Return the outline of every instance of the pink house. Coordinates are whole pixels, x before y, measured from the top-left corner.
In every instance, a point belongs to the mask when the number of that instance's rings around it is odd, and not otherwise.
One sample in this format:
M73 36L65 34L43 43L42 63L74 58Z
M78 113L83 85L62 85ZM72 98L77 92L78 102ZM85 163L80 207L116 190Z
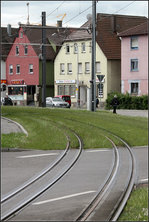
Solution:
M121 36L121 93L127 93L127 92L132 95L139 95L137 96L148 94L148 22L146 22L134 27L120 33L119 34L120 38Z
M6 60L6 76L8 88L8 94L11 99L19 105L26 105L27 101L32 101L35 93L36 93L36 88L39 84L39 58L35 52L29 41L27 37L24 33L22 28L20 28L18 33L18 37L15 40Z

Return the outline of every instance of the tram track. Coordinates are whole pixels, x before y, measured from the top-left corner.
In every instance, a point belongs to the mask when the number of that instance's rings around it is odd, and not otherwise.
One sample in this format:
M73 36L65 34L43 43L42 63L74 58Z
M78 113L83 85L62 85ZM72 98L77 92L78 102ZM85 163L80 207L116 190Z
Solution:
M108 192L110 196L111 194L112 187L116 180L118 169L119 171L119 161L120 163L119 152L120 148L117 147L111 138L108 137L103 134L112 144L114 149L115 158L114 163L109 176L102 186L91 201L90 202L83 210L74 221L85 221L89 219L93 219L97 220L97 221L103 221L103 215L104 213L102 211L104 205L107 200L106 196ZM92 124L87 124L83 122L79 121L76 121L81 124L85 124L92 127L96 127L97 129L101 130L110 136L114 137L122 143L123 143L126 149L129 156L130 161L129 176L128 181L123 190L118 196L115 202L112 202L113 206L110 210L108 215L106 215L106 219L104 221L116 221L119 217L126 203L133 188L135 176L135 160L130 146L121 138L109 131L103 128L96 126ZM53 185L62 177L64 176L75 163L79 157L82 151L83 145L82 141L81 140L77 134L75 132L75 135L77 138L79 142L79 149L75 157L71 163L67 164L65 165L67 165L65 169L59 173L59 176L54 178L53 182L50 183L37 193L29 199L24 203L23 203L12 212L12 211L2 216L2 221L9 219L13 215L21 210L47 190ZM96 212L97 214L98 219L99 220L95 219L96 216ZM73 130L69 128L70 131L74 133L74 131ZM66 120L73 121L72 119L70 120L67 118L68 119ZM67 147L67 154L68 152L68 145ZM100 219L100 214L102 214L102 216Z
M44 170L34 178L33 178L24 185L18 189L17 189L8 195L7 195L2 199L1 204L1 221L5 221L9 219L14 216L28 205L46 191L50 188L58 181L71 169L78 159L81 154L83 148L83 144L81 139L73 130L69 129L75 136L77 138L79 145L78 149L73 150L73 152L70 151L70 142L68 139L68 135L67 137L68 143L67 141L67 146L65 150L59 158L54 163ZM48 174L52 172L52 175L48 175Z
M134 185L135 179L135 159L132 151L131 148L123 139L109 131L110 130L107 130L98 126L96 126L92 124L87 124L83 122L79 121L77 121L77 122L88 125L92 127L96 127L98 129L102 130L110 135L114 137L123 143L127 150L129 154L131 160L130 167L130 176L128 180L128 182L124 189L124 190L119 196L113 206L108 216L107 214L105 219L103 216L101 219L101 221L116 221L119 217L130 195ZM76 221L86 221L89 217L94 211L95 209L101 201L107 190L110 189L110 185L114 179L118 166L119 159L118 154L118 150L115 144L111 139L106 136L107 139L112 143L115 150L116 157L115 158L115 162L111 173L109 177L105 183L104 182L103 186L97 193L93 199L90 203L81 213L75 220ZM98 216L99 214L98 220L100 221L100 208ZM92 220L92 217L89 218ZM73 121L72 118L71 121ZM106 202L106 197L105 200Z

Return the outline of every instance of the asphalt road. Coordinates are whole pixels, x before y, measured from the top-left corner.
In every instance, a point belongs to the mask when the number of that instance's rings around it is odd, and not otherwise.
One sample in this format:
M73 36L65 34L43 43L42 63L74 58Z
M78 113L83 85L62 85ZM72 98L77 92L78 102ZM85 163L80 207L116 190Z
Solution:
M26 208L19 214L15 218L11 218L11 221L34 221L51 220L64 221L69 220L70 222L72 218L76 218L78 214L90 201L94 196L96 191L100 188L107 177L111 168L113 159L113 153L111 149L102 149L100 150L96 149L94 150L84 150L81 157L77 163L70 172L67 173L57 184L36 200L28 207ZM2 171L1 175L2 187L2 196L7 193L30 177L34 175L54 160L61 153L58 151L45 151L31 150L33 151L11 152L2 152ZM137 167L136 172L136 183L140 183L142 181L147 180L148 176L148 147L135 147L133 149L136 159L136 163Z

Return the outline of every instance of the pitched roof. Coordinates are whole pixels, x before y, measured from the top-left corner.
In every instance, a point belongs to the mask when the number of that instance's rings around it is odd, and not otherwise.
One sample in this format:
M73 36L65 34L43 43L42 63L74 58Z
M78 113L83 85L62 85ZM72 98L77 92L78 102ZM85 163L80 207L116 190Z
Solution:
M97 14L97 33L96 40L98 44L108 59L120 59L121 57L121 42L118 36L118 33L133 27L142 23L146 21L147 19L146 17L136 16L120 15L100 14L101 13Z
M11 28L11 36L8 35L7 31L7 27L2 27L0 28L1 38L1 42L2 42L1 46L1 50L2 54L1 55L1 59L5 61L12 46L14 41L18 34L18 28Z
M127 30L119 33L119 36L123 37L124 36L140 35L147 35L148 33L148 21L146 22L141 24Z
M121 41L119 38L118 33L133 27L142 23L146 21L148 19L145 17L138 16L118 15L109 14L97 13L96 30L97 32L96 41L108 59L120 59L121 57ZM89 34L86 30L82 30L80 29L70 34L65 41L75 41L91 39L93 34ZM82 26L80 27L90 27L91 23L91 19Z
M46 29L46 42L47 46L46 47L46 59L49 60L54 60L56 55L63 41L73 30L68 28L63 28L59 29L58 27L50 27L49 25L49 29ZM42 27L41 29L38 25L38 28L25 28L25 34L26 34L28 38L31 43L35 43L42 44ZM35 51L38 56L42 53L42 48L38 45L33 45L33 47ZM54 43L56 46L60 46L58 47L56 47L56 52L50 43L50 42Z
M67 37L65 41L74 41L85 40L90 39L92 38L92 34L88 34L90 33L86 30L82 30L78 28L79 29L73 32ZM84 24L80 27L84 27L83 28L87 27L89 28L91 24L91 20L88 21Z

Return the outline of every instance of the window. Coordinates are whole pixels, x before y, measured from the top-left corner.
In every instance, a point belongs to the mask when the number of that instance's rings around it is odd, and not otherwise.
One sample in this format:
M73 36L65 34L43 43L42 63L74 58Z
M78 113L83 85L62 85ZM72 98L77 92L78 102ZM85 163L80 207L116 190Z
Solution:
M16 46L16 55L19 55L19 46Z
M20 32L20 38L23 38L23 32Z
M90 64L91 63L87 62L85 64L85 73L90 73Z
M20 74L20 65L16 65L16 74Z
M100 73L101 72L100 69L100 62L96 62L96 73Z
M29 64L29 73L32 74L33 74L33 64Z
M60 66L60 74L65 74L65 72L64 63L61 63Z
M71 87L69 85L65 85L64 89L64 93L65 95L69 95L70 91L69 88Z
M66 45L66 54L69 54L70 52L70 47L67 43Z
M131 71L138 71L138 59L131 59Z
M68 67L68 74L72 74L72 63L68 63L67 65L68 65L67 69Z
M24 54L27 55L28 53L28 46L26 44L24 47Z
M76 94L76 87L73 85L71 85L70 88L70 94L71 96L75 96Z
M133 37L135 36L131 37L131 49L138 49L138 37Z
M64 86L62 85L58 85L58 95L64 95Z
M8 94L11 95L23 95L24 89L23 91L24 87L8 87Z
M138 82L135 82L131 83L131 94L135 94L138 95L138 92L139 86Z
M75 85L71 85L67 84L69 85L58 85L58 95L66 95L75 96L76 94L76 86Z
M78 63L78 73L81 74L82 74L82 63Z
M85 46L85 42L84 42L81 44L82 48L82 52L86 52Z
M74 45L74 53L78 53L78 46L76 42Z
M13 73L13 65L9 65L9 74L12 75Z

